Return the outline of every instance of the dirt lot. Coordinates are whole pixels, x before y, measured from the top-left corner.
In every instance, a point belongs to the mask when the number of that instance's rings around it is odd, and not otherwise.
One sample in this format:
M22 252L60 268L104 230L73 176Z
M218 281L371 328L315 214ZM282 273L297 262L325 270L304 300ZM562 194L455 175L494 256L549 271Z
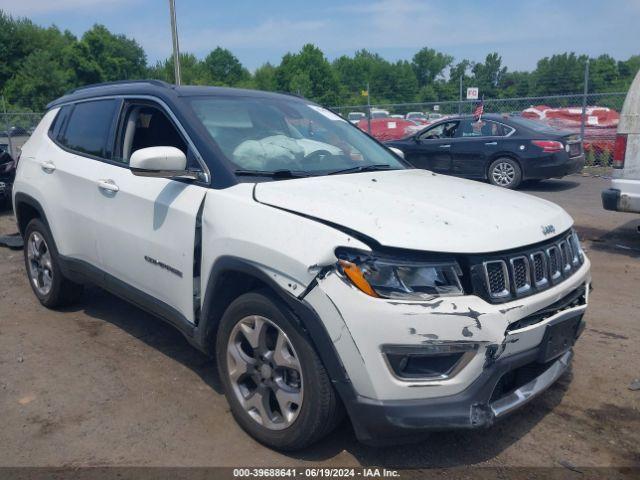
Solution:
M434 433L426 443L377 450L357 443L348 421L331 436L309 450L288 455L279 454L256 443L236 425L221 393L213 362L190 347L177 331L130 305L98 289L89 289L78 307L57 313L40 307L28 285L20 252L0 248L0 466L156 465L161 466L202 466L371 465L395 467L544 466L640 466L640 392L627 388L633 379L640 377L640 294L640 235L636 231L640 216L606 212L600 207L600 191L609 184L602 178L573 176L561 181L546 181L527 192L557 202L572 214L593 264L594 291L587 317L588 326L577 346L572 372L522 411L487 431ZM10 212L0 213L0 235L16 231Z

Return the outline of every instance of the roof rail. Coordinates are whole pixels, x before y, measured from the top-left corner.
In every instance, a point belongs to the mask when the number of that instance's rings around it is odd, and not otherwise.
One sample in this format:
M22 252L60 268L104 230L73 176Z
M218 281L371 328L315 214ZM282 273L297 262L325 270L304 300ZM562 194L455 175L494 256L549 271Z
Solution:
M69 91L65 95L76 93L84 90L108 86L112 86L132 84L148 84L157 86L165 88L170 88L173 86L168 83L160 80L150 79L144 79L142 80L122 80L106 82L82 86Z

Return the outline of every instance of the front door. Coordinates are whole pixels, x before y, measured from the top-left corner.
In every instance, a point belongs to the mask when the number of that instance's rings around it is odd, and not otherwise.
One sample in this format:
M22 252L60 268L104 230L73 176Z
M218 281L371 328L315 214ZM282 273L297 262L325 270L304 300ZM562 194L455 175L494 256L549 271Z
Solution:
M125 105L119 126L113 162L101 164L101 185L98 208L101 220L98 241L103 270L109 274L107 279L115 289L131 286L161 303L160 308L172 310L185 320L195 322L194 305L194 255L196 239L196 224L198 213L207 191L207 187L185 181L134 176L128 168L129 157L137 149L154 146L173 146L182 150L190 157L190 152L184 137L162 107L145 102L129 102Z
M451 153L452 147L455 142L455 133L459 122L455 121L453 122L444 122L433 126L422 132L415 138L414 143L407 148L405 152L405 158L414 166L418 168L422 168L439 173L450 173L452 158Z

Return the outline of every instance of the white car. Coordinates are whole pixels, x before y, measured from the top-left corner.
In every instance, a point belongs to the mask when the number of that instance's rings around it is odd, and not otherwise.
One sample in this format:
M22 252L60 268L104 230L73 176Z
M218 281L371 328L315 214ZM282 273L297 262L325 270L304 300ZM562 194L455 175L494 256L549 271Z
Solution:
M613 159L613 176L610 188L602 192L602 201L604 209L616 211L640 213L640 71L636 76L627 95L621 113L616 136Z
M572 228L572 218L555 204L516 192L408 167L403 160L342 118L308 100L273 93L213 87L177 87L151 80L83 87L53 102L23 149L13 191L15 215L25 242L25 266L33 291L42 304L52 309L78 300L85 282L97 284L176 326L195 347L217 359L218 372L234 417L247 432L269 447L286 450L304 448L332 430L347 413L360 440L375 444L393 442L431 430L489 426L545 390L569 367L574 342L583 329L590 284L590 265Z
M350 122L354 124L358 124L359 121L366 118L366 114L363 112L349 112L347 118Z

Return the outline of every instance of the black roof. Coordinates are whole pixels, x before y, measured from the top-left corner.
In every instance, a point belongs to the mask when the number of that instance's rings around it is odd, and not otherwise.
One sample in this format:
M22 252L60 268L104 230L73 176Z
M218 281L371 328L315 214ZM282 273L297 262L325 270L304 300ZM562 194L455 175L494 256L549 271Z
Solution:
M66 103L92 98L121 95L149 95L166 99L169 98L199 96L223 96L227 97L240 96L246 96L266 98L300 98L295 95L284 93L278 93L255 90L212 86L178 86L158 80L131 80L111 82L89 85L77 88L68 92L63 96L49 103L47 109Z

